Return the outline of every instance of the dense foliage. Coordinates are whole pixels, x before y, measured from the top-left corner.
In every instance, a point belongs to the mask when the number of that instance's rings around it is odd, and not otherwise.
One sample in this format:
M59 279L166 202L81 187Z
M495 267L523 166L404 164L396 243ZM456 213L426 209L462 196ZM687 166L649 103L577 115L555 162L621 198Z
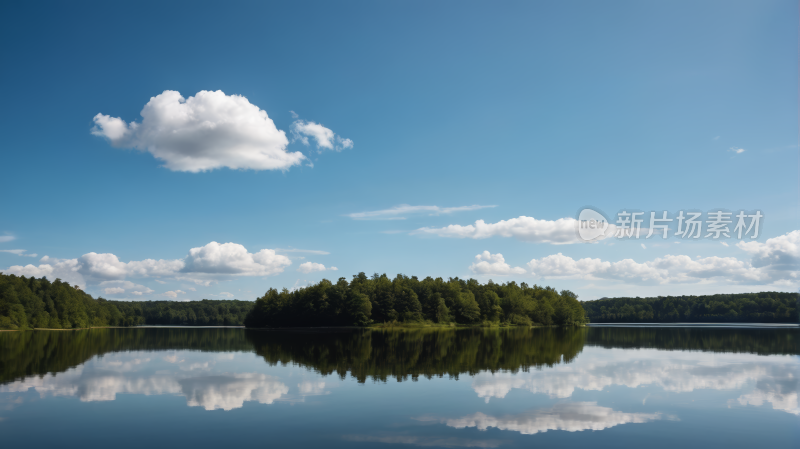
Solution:
M233 300L208 300L184 302L164 301L109 301L102 298L95 299L78 288L57 280L51 282L44 278L39 279L0 274L0 329L24 329L37 328L64 329L111 326L160 325L212 325L241 326L247 314L253 306L253 302Z
M575 294L566 290L559 293L551 288L514 283L497 284L490 281L483 285L474 280L431 278L420 280L415 276L410 277L400 274L391 281L385 274L368 277L362 271L349 282L343 277L335 284L327 280L294 291L270 289L263 297L259 298L245 320L245 326L252 327L332 326L366 325L372 323L405 322L423 322L472 324L488 322L517 324L566 325L585 323L584 311Z
M99 326L124 326L144 324L144 319L130 303L113 302L102 299L95 299L79 289L57 279L53 283L44 278L39 279L0 274L0 329L16 329L39 328L62 329L94 327Z
M667 322L750 322L773 323L798 323L798 294L781 292L763 292L743 294L722 294L702 296L690 296L646 298L611 298L583 302L583 306L591 322L600 323L624 322L628 323Z

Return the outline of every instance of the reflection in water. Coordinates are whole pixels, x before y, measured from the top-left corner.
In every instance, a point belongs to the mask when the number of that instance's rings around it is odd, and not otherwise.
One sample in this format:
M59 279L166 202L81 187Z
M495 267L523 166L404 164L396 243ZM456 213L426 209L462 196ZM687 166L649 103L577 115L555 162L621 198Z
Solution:
M186 397L187 404L209 410L241 408L248 400L268 405L278 401L295 401L311 395L326 395L337 382L320 376L336 375L343 380L348 374L362 383L369 379L383 381L470 375L472 391L485 400L505 398L514 390L524 390L554 399L570 399L576 391L599 391L615 385L631 388L650 386L675 394L703 390L732 391L737 394L727 403L731 407L770 405L774 409L798 415L798 358L780 355L764 357L751 353L797 355L798 329L633 329L617 328L563 329L475 329L250 331L242 329L144 329L101 329L54 332L8 332L0 334L0 392L25 392L32 388L42 397L59 396L76 397L85 402L114 400L118 394L170 395ZM495 427L529 434L552 429L591 429L658 418L654 415L621 413L593 403L556 404L553 409L500 418L478 413L446 422L454 427ZM288 379L262 372L266 369L285 374L293 365L303 368L304 377ZM589 421L580 424L573 417L582 415Z
M671 327L667 328L651 327L591 327L587 333L586 344L590 346L598 346L606 348L625 348L636 349L649 348L666 350L723 352L730 353L744 353L764 355L800 355L800 328L745 328L739 327L719 328L697 327Z
M772 373L772 376L759 379L756 384L756 388L750 393L740 396L736 401L742 405L747 405L760 406L766 403L770 403L773 409L780 410L796 415L800 415L800 407L798 404L798 387L800 387L798 377L799 368L795 365Z
M411 435L403 434L397 435L348 435L344 436L345 441L358 442L380 443L395 444L407 444L425 447L465 447L494 448L499 446L505 442L501 440L481 439L471 439L452 437Z
M213 376L182 379L178 381L181 387L182 394L186 397L189 406L201 406L207 410L213 410L218 409L229 410L242 407L245 401L256 401L262 404L270 404L289 392L289 388L278 380L262 374L252 373L241 373L228 376Z
M559 403L548 409L533 410L522 414L493 417L479 412L474 414L455 419L448 419L442 420L447 426L457 428L475 427L480 430L485 431L490 427L517 432L528 435L553 430L563 430L572 432L587 430L601 430L623 424L632 423L642 423L663 418L660 413L649 414L645 413L627 413L616 411L610 408L599 406L594 402L577 402L573 403ZM423 421L431 418L418 418Z
M79 398L82 402L111 401L116 399L118 394L173 395L185 397L189 406L198 406L208 410L230 410L242 407L245 401L256 401L263 404L270 404L289 393L289 388L277 378L259 373L217 373L211 372L220 360L231 360L226 356L201 362L186 359L197 355L190 353L178 353L159 359L134 357L128 360L124 354L95 360L66 372L38 377L31 377L2 386L0 392L25 392L32 388L43 398L50 396L71 396Z
M582 349L586 329L531 329L525 328L499 329L479 329L452 330L432 329L376 331L249 331L246 336L253 342L256 353L272 365L293 363L313 370L324 375L337 374L343 379L348 373L361 383L369 379L385 381L390 377L398 380L439 377L447 375L457 379L460 374L476 374L483 371L518 371L572 362Z
M721 354L713 357L697 352L679 353L667 358L662 351L644 350L635 352L615 350L610 352L591 351L572 364L559 366L547 371L539 371L516 375L505 373L482 373L473 377L472 387L478 396L489 402L490 398L505 398L514 388L544 394L552 398L569 398L578 390L588 390L599 391L612 386L635 388L645 386L655 386L672 393L686 393L701 389L714 390L741 390L749 385L754 388L753 392L739 399L740 404L761 405L767 401L776 409L798 415L797 400L797 375L800 371L800 364L794 357L777 357L766 360L757 356L733 354Z

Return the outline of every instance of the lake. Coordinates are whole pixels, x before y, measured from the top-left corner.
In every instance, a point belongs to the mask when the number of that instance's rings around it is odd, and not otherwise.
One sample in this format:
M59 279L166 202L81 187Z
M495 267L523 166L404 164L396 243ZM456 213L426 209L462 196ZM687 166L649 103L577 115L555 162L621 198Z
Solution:
M800 408L798 398L800 328L794 327L670 327L617 325L567 329L469 329L369 330L347 329L286 330L248 330L237 328L142 328L59 331L0 332L0 434L5 447L227 447L231 446L384 448L399 447L610 447L617 448L800 447Z

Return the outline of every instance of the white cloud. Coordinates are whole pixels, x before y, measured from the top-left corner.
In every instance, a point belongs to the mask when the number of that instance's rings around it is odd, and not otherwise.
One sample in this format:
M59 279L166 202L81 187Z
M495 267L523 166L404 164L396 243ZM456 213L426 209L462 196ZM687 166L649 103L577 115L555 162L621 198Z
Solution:
M269 249L263 249L256 253L249 253L243 245L232 243L220 244L216 242L212 242L203 247L192 248L186 260L185 272L255 276L266 276L281 273L286 266L291 265L291 261L288 257L276 254L275 250Z
M83 276L79 271L81 266L77 259L61 259L51 258L44 256L40 261L40 265L37 266L30 264L23 266L16 265L2 271L6 274L13 274L18 276L35 277L40 278L45 276L52 280L58 279L78 286L85 290L86 282Z
M339 151L353 147L353 141L336 135L332 130L314 122L307 122L303 120L296 120L291 127L293 137L293 141L299 141L308 147L309 143L309 138L313 138L316 143L316 147L321 150L324 149Z
M497 207L494 205L478 205L451 207L427 206L414 206L402 204L388 209L347 214L348 217L358 220L399 220L406 219L406 215L421 213L428 213L428 215L432 215L449 214L459 212L477 210Z
M8 250L0 250L0 252L2 252L14 254L19 256L28 257L35 257L39 256L35 253L33 253L25 254L26 250L24 249L12 249Z
M737 243L737 247L749 253L752 257L752 264L756 267L760 267L771 266L775 269L797 271L800 264L800 230L796 230L777 237L768 239L765 243L761 243L754 241L747 242L741 241Z
M11 235L0 235L0 243L8 242L11 241L15 240L15 237Z
M311 262L305 262L300 264L297 270L302 273L306 274L314 272L329 271L337 271L339 268L333 267L326 268L323 264Z
M223 296L228 298L232 298L235 296L232 293L228 292L222 292L218 295L221 296Z
M736 154L740 154L746 151L745 149L741 148L732 147L729 151L731 151L735 153Z
M292 248L280 249L282 248L278 248L274 250L279 253L306 253L320 255L329 255L330 252L319 250L308 250Z
M185 100L178 91L165 91L149 100L141 111L142 121L126 123L123 119L101 114L95 116L92 134L107 138L113 146L147 151L163 162L165 167L173 171L200 172L226 167L233 169L272 170L285 170L300 163L307 158L300 152L287 152L288 140L284 132L278 129L265 111L250 103L245 97L238 95L226 95L221 91L201 91Z
M473 273L481 275L500 275L521 274L525 274L526 270L520 267L512 267L506 263L502 254L492 254L488 251L484 251L483 253L475 256L475 261L469 268Z
M277 254L273 249L263 249L255 253L250 253L240 244L211 242L204 246L190 249L189 253L184 259L166 260L147 259L140 261L121 262L116 255L109 253L88 253L76 259L58 259L45 256L40 260L40 265L12 266L2 271L8 274L38 277L46 276L51 279L58 278L85 289L87 279L91 284L99 284L108 288L119 287L129 290L134 289L145 294L153 293L150 289L141 285L109 285L108 281L121 281L127 278L142 278L163 277L193 282L198 285L209 285L217 280L231 276L268 276L280 273L293 262L287 257ZM160 284L165 281L156 279Z
M512 237L522 241L540 243L563 244L580 243L584 242L579 238L577 231L577 220L570 218L563 218L555 220L541 220L525 216L506 220L502 220L496 223L487 223L483 220L477 220L474 225L451 225L441 228L424 227L413 232L413 234L430 234L443 237L460 238L483 239L495 236ZM613 235L615 227L611 224L605 236Z
M745 285L795 285L798 281L797 261L800 257L800 231L795 231L769 240L764 243L752 242L740 242L737 246L753 255L751 262L742 261L734 257L697 257L693 259L686 255L669 255L640 263L630 259L612 262L589 258L576 260L561 253L531 260L527 265L533 275L545 278L562 278L592 280L600 279L621 281L636 284L669 284L710 282L714 281Z
M133 283L133 282L125 280L111 280L109 281L104 281L99 284L100 287L106 287L103 291L107 294L118 294L127 291L137 296L140 296L144 294L150 294L155 291L143 285Z
M185 292L181 290L176 290L174 291L168 291L164 293L163 294L163 295L173 299L177 298L179 294L185 294Z

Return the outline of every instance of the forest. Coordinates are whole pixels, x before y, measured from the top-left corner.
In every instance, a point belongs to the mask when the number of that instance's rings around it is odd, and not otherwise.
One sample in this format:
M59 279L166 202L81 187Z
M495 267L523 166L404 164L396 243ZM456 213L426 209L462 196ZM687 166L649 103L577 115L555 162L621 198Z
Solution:
M706 322L747 322L770 323L798 323L798 294L783 292L761 292L763 293L725 294L698 296L670 296L651 298L605 298L582 303L589 320L594 323Z
M57 279L51 282L45 278L37 279L0 274L0 329L29 329L36 328L63 329L116 326L159 325L210 325L241 326L247 314L253 306L252 301L224 300L208 300L184 302L164 301L111 301L101 298L95 299L75 286L70 285Z
M369 277L362 271L349 282L343 276L335 284L327 280L295 291L270 289L263 297L257 299L253 308L244 320L247 327L342 326L364 326L373 323L449 323L466 324L499 323L521 325L572 325L585 323L584 311L575 294L566 290L559 292L551 288L512 282L498 284L491 281L482 285L476 280L430 278L420 279L399 274L393 279L377 274Z
M559 292L549 287L529 286L525 283L481 284L475 280L419 278L400 275L391 280L384 274L369 277L360 272L348 283L343 277L335 284L327 280L293 291L271 289L255 302L232 300L209 300L182 302L166 301L111 301L101 298L94 298L77 287L57 279L53 281L0 274L0 329L30 329L34 328L67 329L112 326L162 325L215 325L259 327L336 326L365 326L375 323L454 323L465 324L498 323L525 325L565 325L582 324L585 320L584 311L576 295L568 291Z

